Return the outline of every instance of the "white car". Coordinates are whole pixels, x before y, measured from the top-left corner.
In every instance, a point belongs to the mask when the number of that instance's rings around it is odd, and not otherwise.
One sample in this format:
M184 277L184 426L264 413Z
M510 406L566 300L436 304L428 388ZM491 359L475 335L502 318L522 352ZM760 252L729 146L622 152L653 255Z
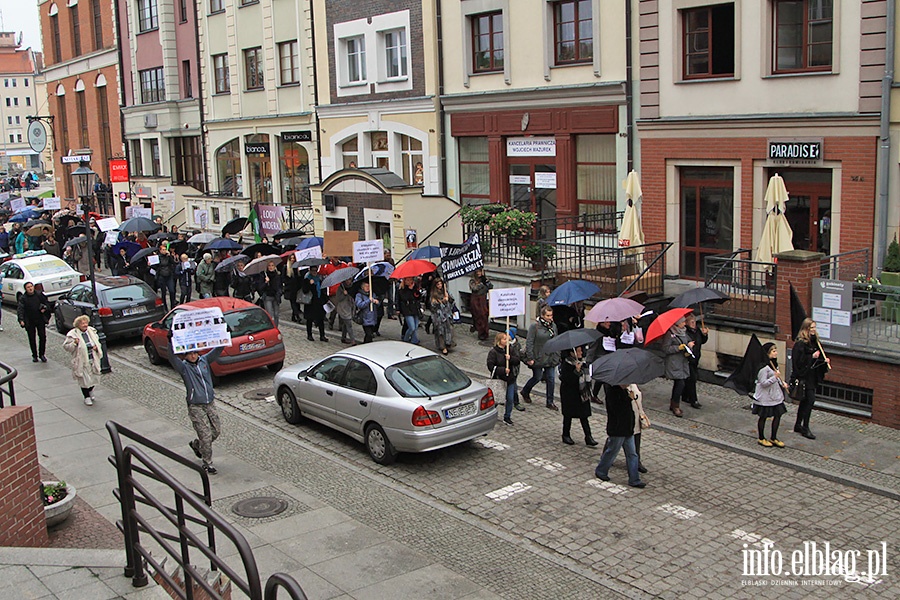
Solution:
M68 291L76 284L84 279L83 275L73 269L65 262L59 258L44 251L33 251L17 255L0 265L0 294L4 303L17 304L19 296L24 293L24 286L28 281L40 286L49 300L54 301L60 296Z

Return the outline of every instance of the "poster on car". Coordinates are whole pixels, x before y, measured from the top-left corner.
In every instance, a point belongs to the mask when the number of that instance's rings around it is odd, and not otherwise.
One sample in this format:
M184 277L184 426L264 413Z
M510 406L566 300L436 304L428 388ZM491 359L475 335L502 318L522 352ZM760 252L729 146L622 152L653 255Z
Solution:
M200 352L214 348L231 346L231 339L225 319L220 308L214 308L191 310L179 312L174 317L172 323L172 337L171 341L173 350L176 354L183 354L189 352Z

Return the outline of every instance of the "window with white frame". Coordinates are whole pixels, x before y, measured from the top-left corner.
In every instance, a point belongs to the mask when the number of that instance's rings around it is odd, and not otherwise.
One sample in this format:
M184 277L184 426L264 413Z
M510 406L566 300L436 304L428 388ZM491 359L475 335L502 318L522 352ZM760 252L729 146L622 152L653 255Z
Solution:
M264 79L265 75L263 63L263 55L261 47L256 47L243 50L245 69L245 89L252 90L264 89Z
M421 140L405 135L400 134L400 140L401 146L402 176L405 181L413 185L424 185L424 175L423 152Z
M212 56L214 68L215 88L215 94L230 93L230 72L227 54L217 54Z
M347 74L347 84L358 84L365 83L367 77L366 72L366 61L365 40L365 36L357 36L343 40L343 44L345 51Z
M143 32L158 28L158 11L157 0L138 0L139 32Z
M289 85L299 83L298 40L292 40L285 42L278 43L280 67L281 85Z
M383 32L385 65L385 74L388 79L406 77L408 72L407 61L407 53L406 32L403 28L390 31Z
M343 160L343 168L357 168L359 164L358 138L355 136L342 144L341 149Z
M224 11L224 0L210 0L209 6L210 8L210 13L218 13Z

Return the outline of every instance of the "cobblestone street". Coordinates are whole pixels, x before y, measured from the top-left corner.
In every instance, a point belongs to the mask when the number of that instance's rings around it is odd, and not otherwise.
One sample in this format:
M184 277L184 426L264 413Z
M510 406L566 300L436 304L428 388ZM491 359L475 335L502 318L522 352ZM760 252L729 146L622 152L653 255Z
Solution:
M559 414L542 408L540 389L525 413L514 412L515 426L499 425L490 436L472 443L423 455L402 455L396 464L386 468L372 463L361 444L316 424L287 425L272 395L270 373L260 370L223 379L216 396L234 410L225 412L223 439L229 451L293 483L305 492L338 506L373 529L426 552L503 597L544 598L563 593L572 597L595 598L620 594L669 598L800 597L829 595L838 585L841 595L895 597L899 594L896 524L899 514L896 477L851 462L828 461L837 475L869 482L887 493L873 493L787 466L807 459L798 435L784 433L789 446L776 464L756 458L748 442L746 452L695 441L714 425L667 419L659 409L649 413L662 426L643 435L642 455L650 471L645 490L628 489L622 456L611 472L612 482L604 483L592 477L600 449L560 444ZM787 557L807 541L830 542L832 549L868 551L888 542L887 577L867 591L863 585L831 577L819 585L804 585L801 578L743 577L743 549L761 548L767 539ZM185 422L180 384L169 367L150 367L137 339L111 348L114 371L103 383L176 421ZM306 341L305 332L291 324L284 327L288 363L338 350L335 334L328 344ZM459 347L449 358L465 370L479 374L487 350L461 331ZM743 400L727 390L702 384L700 394L739 412ZM661 409L665 381L645 386L645 407ZM747 433L717 431L740 445L752 436L753 421L746 412ZM598 413L591 419L596 438L602 438L606 417ZM398 338L396 321L384 321L384 339ZM842 418L816 413L822 425Z

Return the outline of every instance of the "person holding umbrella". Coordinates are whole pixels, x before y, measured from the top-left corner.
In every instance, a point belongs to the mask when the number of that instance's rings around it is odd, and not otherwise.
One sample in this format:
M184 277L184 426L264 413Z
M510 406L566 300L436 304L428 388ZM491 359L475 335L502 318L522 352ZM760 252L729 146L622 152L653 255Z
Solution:
M183 304L191 301L192 290L194 274L197 268L196 264L185 254L180 255L180 261L176 264L175 271L175 278L177 279L180 290L179 303Z
M253 287L253 281L250 276L244 272L246 262L240 261L233 270L231 286L233 291L233 297L241 299L249 302L253 302L253 298L254 292Z
M527 381L522 390L522 397L526 403L531 403L530 392L539 381L546 379L546 407L552 410L558 410L557 405L553 402L555 382L555 371L560 362L559 352L544 352L544 345L557 335L557 330L553 320L553 309L549 306L545 306L536 321L530 326L526 343L525 362L532 370L532 377Z
M487 358L487 366L492 378L504 381L506 385L504 423L508 425L514 425L511 417L512 411L516 404L517 398L517 386L516 382L521 360L518 350L518 345L510 344L510 336L501 332L495 336L494 345L489 352Z
M325 313L324 306L327 301L327 288L321 287L321 279L317 273L309 268L300 289L304 292L310 294L310 301L305 304L304 313L304 318L306 319L307 335L308 340L314 341L312 330L314 324L318 327L320 341L329 341L325 335Z
M159 262L155 265L156 275L156 289L159 290L160 296L163 301L164 310L168 311L169 305L173 308L176 306L175 299L175 282L174 273L175 271L174 260L169 252L167 243L164 242L160 244L158 252ZM166 304L166 294L167 290L170 301L170 305Z
M261 274L262 281L259 290L260 295L263 301L263 308L269 313L273 320L276 328L279 328L280 316L280 306L283 295L283 286L281 273L277 270L276 260L270 260L266 266L266 270Z
M418 345L419 341L417 333L420 317L420 292L414 277L407 277L402 280L402 285L398 293L398 307L399 313L405 325L402 341Z
M783 448L785 444L777 439L777 435L781 418L787 411L784 404L785 392L788 387L782 378L778 366L778 354L776 344L767 342L762 348L765 359L759 366L756 382L752 412L758 416L758 442L760 446ZM764 433L767 418L772 418L771 433L771 439L766 439Z
M360 313L364 332L364 343L368 343L374 341L374 334L377 318L375 306L381 302L378 298L370 297L369 293L370 289L368 281L364 280L360 286L360 290L355 297L355 304L357 309Z
M340 320L341 336L341 342L345 344L356 345L355 334L353 328L353 317L356 310L356 304L355 297L351 292L352 280L348 279L340 283L334 296L335 313L336 311Z
M666 355L666 377L674 382L670 400L669 410L677 417L683 417L683 413L680 407L680 401L690 377L690 371L689 358L693 356L692 350L696 343L687 336L685 317L681 317L666 333L663 348Z
M562 438L563 444L574 445L574 441L571 437L571 426L573 417L579 419L584 433L585 445L592 447L597 446L598 442L593 439L588 419L591 414L591 404L588 397L590 385L587 366L583 358L583 348L579 346L571 350L564 351L560 367L560 397L563 419Z
M203 254L201 263L197 266L196 276L197 290L201 299L212 297L215 278L215 266L213 262L211 253L207 252Z
M697 319L693 312L686 316L685 325L687 337L695 344L691 347L692 351L692 355L688 357L690 375L686 383L685 391L682 397L685 402L697 410L703 406L698 402L697 389L697 382L699 374L699 365L701 354L702 345L708 341L708 328L701 324L698 328Z
M296 262L296 256L293 251L288 255L284 273L283 285L284 289L284 295L291 307L291 321L297 323L301 323L301 312L300 307L297 302L297 295L299 291L301 278L295 268Z

